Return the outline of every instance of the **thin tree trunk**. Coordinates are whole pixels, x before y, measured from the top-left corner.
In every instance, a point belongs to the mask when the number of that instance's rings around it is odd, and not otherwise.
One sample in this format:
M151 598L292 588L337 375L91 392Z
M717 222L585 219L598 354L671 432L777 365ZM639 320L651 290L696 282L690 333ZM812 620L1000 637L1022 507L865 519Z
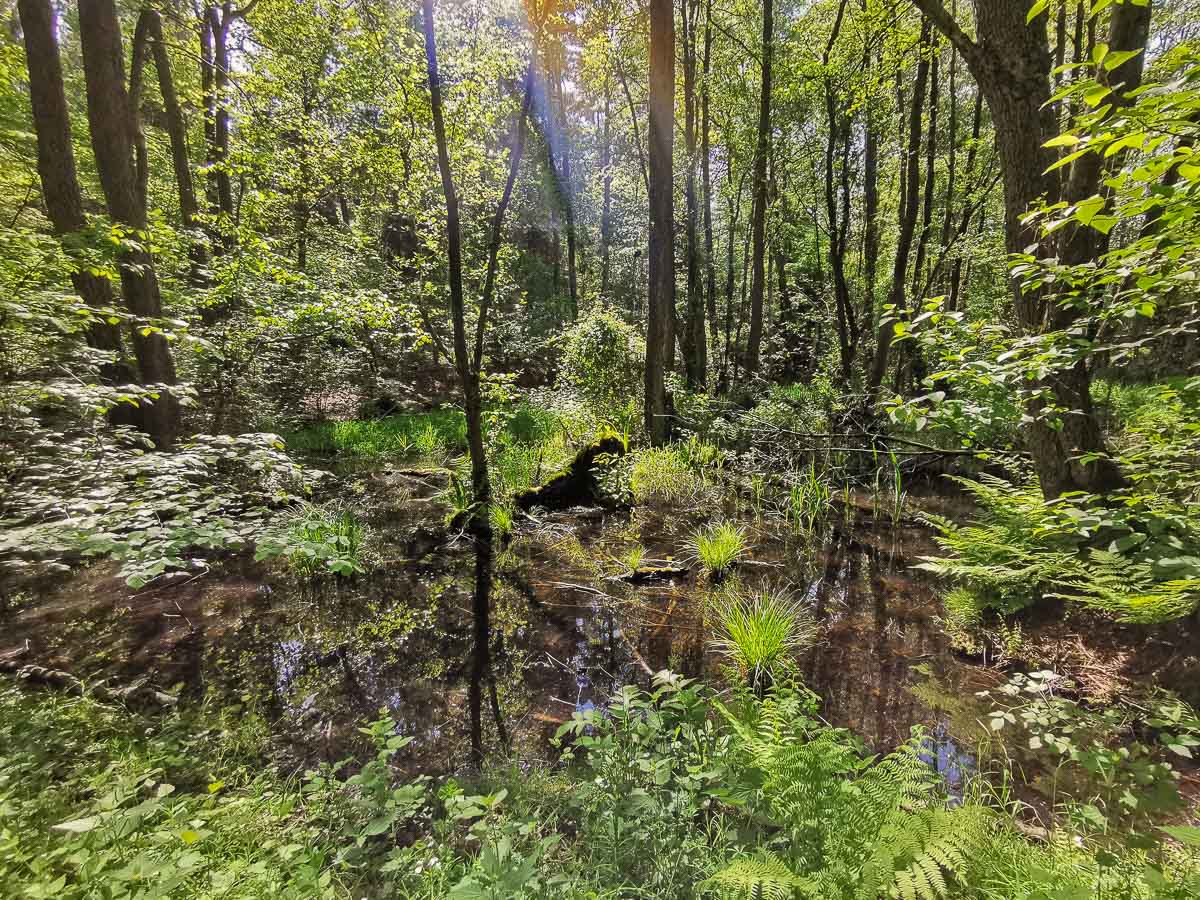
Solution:
M706 274L707 315L709 326L711 348L710 355L714 368L718 352L717 294L712 213L712 184L710 166L710 67L712 37L711 18L711 0L706 0L701 96L701 158L702 188L704 200L704 259Z
M762 57L756 151L754 163L754 207L752 227L753 250L750 322L745 368L748 374L755 374L759 369L763 323L763 305L765 281L765 223L767 211L767 166L770 150L771 91L773 42L773 0L763 0L762 27Z
M126 86L120 25L113 0L79 0L80 33L91 141L109 215L116 222L143 236L147 228L146 198L140 193L134 161L136 119L130 107ZM141 383L162 386L159 397L143 406L141 427L150 435L159 449L167 449L175 442L180 407L168 388L176 383L175 367L166 338L156 327L162 316L161 296L152 257L144 248L144 238L139 238L138 247L122 249L118 258L125 302L134 317L133 342Z
M699 216L696 169L697 135L696 73L697 57L698 0L680 0L683 52L685 124L685 150L687 161L685 188L687 254L686 266L687 320L685 325L684 358L687 387L693 391L702 389L706 382L707 360L707 347L699 239Z
M982 92L977 90L974 108L972 128L971 145L968 150L965 176L969 186L975 168L982 125L983 99ZM959 252L954 261L951 274L949 294L947 305L949 310L957 312L960 308L960 295L964 263L963 256ZM971 199L969 195L964 196L962 213L957 234L960 240L966 235L969 228L972 211Z
M912 276L911 294L914 301L920 300L918 293L923 279L929 239L933 220L933 210L936 182L936 166L940 91L939 86L939 54L935 53L930 63L929 74L929 122L926 140L926 161L923 188L921 226L918 236Z
M924 52L928 45L931 24L927 20L923 24L921 46L922 54L917 66L913 97L909 115L909 129L905 167L905 188L903 192L899 233L889 298L894 313L898 314L905 309L905 288L908 263L918 212L919 194L919 157L922 115L929 64ZM889 352L893 334L892 322L884 319L879 326L876 351L867 385L873 394L881 385L887 369Z
M848 215L844 217L839 214L839 187L848 186L848 154L843 154L841 176L835 182L835 158L839 144L843 139L848 147L852 125L837 98L830 69L831 55L841 30L848 0L841 0L822 58L827 126L827 136L824 157L824 191L829 233L829 261L834 280L835 305L841 372L844 385L849 388L854 351L854 341L849 309L851 301L845 269L845 238Z
M874 104L868 101L866 105L866 115L864 145L864 265L865 295L860 323L863 335L874 326L875 296L880 246L878 172L878 153L879 131L874 109Z
M613 176L612 171L611 100L611 87L606 78L605 87L601 166L603 171L603 195L601 221L601 263L600 296L607 300L609 291L611 244L611 209Z
M130 102L135 121L140 115L140 95L147 48L152 55L165 111L166 128L170 142L173 168L179 200L182 226L189 232L189 255L192 265L189 279L194 285L204 282L203 272L207 264L207 253L204 243L198 239L199 223L199 207L193 181L187 142L187 132L163 35L161 16L157 11L148 9L140 13L135 30L130 79ZM144 185L148 176L144 139L140 123L137 128L138 146L139 182Z
M673 326L675 299L675 283L673 241L673 154L675 73L674 58L675 36L672 0L649 0L650 45L649 50L649 185L650 226L648 247L649 287L645 397L645 428L653 444L662 445L668 440L670 428L664 375L670 366L674 343Z

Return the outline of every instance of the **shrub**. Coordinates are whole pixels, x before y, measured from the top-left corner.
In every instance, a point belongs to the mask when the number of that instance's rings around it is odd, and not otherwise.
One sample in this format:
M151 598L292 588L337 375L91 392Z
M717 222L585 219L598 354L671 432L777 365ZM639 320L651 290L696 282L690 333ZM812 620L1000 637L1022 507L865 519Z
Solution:
M255 558L259 560L283 557L294 571L303 578L314 578L323 574L346 576L365 572L365 553L366 527L351 510L338 503L323 505L301 503L286 515L283 523L268 532L259 540Z
M602 305L597 305L566 332L563 341L562 372L564 379L578 391L595 413L606 417L630 404L639 405L643 388L645 348L638 331L622 320L614 310Z

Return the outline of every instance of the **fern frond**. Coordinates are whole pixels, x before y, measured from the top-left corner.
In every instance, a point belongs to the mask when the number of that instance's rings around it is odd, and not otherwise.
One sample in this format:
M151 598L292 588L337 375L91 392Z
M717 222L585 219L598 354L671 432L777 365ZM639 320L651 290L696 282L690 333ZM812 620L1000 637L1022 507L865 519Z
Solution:
M764 850L758 857L738 859L700 884L701 890L713 890L726 897L747 898L751 900L789 900L799 894L812 896L814 885L812 880L796 874L776 855Z

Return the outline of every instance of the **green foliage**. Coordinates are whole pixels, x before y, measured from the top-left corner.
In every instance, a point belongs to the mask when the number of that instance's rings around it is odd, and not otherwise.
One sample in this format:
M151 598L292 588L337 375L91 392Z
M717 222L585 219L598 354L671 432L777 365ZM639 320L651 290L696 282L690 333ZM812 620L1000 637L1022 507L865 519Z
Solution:
M939 516L924 517L939 531L938 543L946 556L924 558L919 567L959 583L961 590L952 598L953 613L965 620L990 607L1010 613L1046 596L1062 597L1109 612L1123 621L1144 623L1170 620L1190 614L1200 603L1200 558L1194 548L1200 546L1200 528L1191 506L1166 494L1144 489L1154 477L1143 468L1139 486L1107 498L1073 493L1047 503L1035 483L1015 485L987 475L977 480L957 479L977 501L981 515L974 524L960 525ZM1169 470L1172 458L1168 452L1159 457L1164 470L1158 485L1173 481L1178 492L1184 490Z
M751 684L761 686L767 684L793 664L793 656L816 640L816 624L800 602L782 591L770 588L747 590L737 583L713 597L713 613L716 620L717 638L712 642L715 648L734 663Z
M233 741L215 744L213 734L249 734L256 717L231 710L229 719L203 724L172 714L159 724L87 699L66 699L45 695L28 695L0 680L0 891L4 896L69 900L73 898L167 896L185 897L298 898L346 895L345 869L335 862L336 851L327 834L328 822L316 821L293 784L229 753Z
M466 451L466 424L464 415L456 410L443 410L428 413L400 415L379 419L326 422L310 426L287 437L288 447L294 451L312 453L325 453L367 457L406 456L413 454L443 462L446 454Z
M563 335L562 370L564 378L584 399L593 412L602 416L611 416L614 411L631 404L636 408L643 388L645 351L644 343L637 330L622 320L615 311L598 303Z
M144 441L130 434L75 433L70 437L45 431L28 449L41 452L41 461L22 464L15 491L5 496L5 528L0 543L0 557L8 568L24 571L48 564L60 568L75 555L119 559L122 573L130 585L138 588L167 572L203 569L207 565L201 553L243 549L258 539L270 516L269 507L307 495L323 475L305 470L284 453L281 440L276 435L197 436L171 453L146 453Z
M1090 709L1071 697L1075 683L1049 670L1015 675L997 689L979 694L993 704L987 722L993 732L1016 727L1032 751L1047 750L1054 758L1056 778L1072 783L1064 811L1082 832L1102 835L1108 841L1137 845L1145 840L1145 830L1157 819L1183 807L1179 786L1180 774L1162 759L1162 749L1182 758L1191 758L1193 748L1200 747L1200 719L1192 709L1174 697L1156 695L1138 703L1119 702L1100 709Z
M788 487L783 509L784 517L793 528L800 531L811 532L824 522L828 515L831 507L833 491L824 474L817 471L815 462L810 462L809 466L789 478Z
M284 558L293 571L303 578L313 578L323 574L349 576L365 572L367 529L352 510L339 503L320 505L302 502L286 514L282 522L267 530L259 540L255 556L256 560Z
M705 572L715 576L727 573L748 550L746 543L746 529L731 522L723 522L701 528L688 541L686 547L692 556L700 562Z
M655 500L661 502L672 502L682 500L695 494L702 486L701 478L692 465L687 451L680 445L671 445L666 447L648 448L633 452L629 477L629 488L635 501L643 503Z

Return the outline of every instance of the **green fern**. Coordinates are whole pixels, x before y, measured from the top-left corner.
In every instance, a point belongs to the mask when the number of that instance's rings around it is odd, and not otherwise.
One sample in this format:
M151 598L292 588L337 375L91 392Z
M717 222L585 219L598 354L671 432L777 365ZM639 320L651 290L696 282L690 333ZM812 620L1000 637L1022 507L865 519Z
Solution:
M768 851L761 851L757 857L749 857L736 860L699 885L702 890L713 891L723 897L748 898L752 900L788 900L798 895L813 896L815 886L812 880L795 874L779 857Z

